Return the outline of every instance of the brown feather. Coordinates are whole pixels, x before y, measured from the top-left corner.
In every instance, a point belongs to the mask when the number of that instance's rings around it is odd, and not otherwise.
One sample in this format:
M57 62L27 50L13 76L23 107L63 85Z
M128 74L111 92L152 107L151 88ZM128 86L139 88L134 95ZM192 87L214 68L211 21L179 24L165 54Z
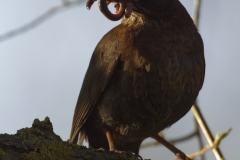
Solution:
M178 0L139 0L133 3L133 12L130 18L123 18L122 23L111 30L101 39L94 51L80 93L76 107L73 120L70 142L76 143L79 132L84 131L89 141L89 145L95 148L109 148L105 134L106 130L112 134L115 145L119 150L131 151L137 153L141 143L145 138L154 136L159 132L176 122L188 112L195 100L203 84L205 69L203 42L191 18L186 10Z

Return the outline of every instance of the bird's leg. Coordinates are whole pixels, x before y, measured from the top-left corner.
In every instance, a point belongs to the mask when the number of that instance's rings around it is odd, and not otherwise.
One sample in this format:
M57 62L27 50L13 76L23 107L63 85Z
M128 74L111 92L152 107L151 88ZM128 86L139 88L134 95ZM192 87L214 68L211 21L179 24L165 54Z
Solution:
M140 160L142 160L142 157L140 155L136 155L136 154L132 152L122 151L117 150L117 148L115 146L113 139L112 134L110 130L106 130L106 135L109 145L109 150L114 152L115 153L120 154L124 154L128 156L135 156Z
M112 151L116 151L117 150L114 144L112 134L109 130L106 131L106 135L109 145L109 150Z
M164 139L164 138L157 134L158 135L153 136L152 138L153 138L160 143L170 150L170 151L174 153L176 157L176 160L192 160L188 158L182 151L177 148L172 144Z

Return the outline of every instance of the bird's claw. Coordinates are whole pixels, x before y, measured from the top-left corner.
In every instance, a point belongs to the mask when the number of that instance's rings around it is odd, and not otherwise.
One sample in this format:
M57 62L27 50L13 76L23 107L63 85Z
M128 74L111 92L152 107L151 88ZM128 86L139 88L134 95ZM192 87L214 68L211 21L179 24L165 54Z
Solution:
M125 155L129 157L135 157L139 160L143 160L141 156L134 153L135 152L126 151L112 150L111 151L118 155L121 154L121 155Z
M98 0L99 6L100 11L109 19L113 21L115 21L119 20L125 15L126 18L129 18L131 16L133 9L133 5L131 1L127 0L121 0L115 4L116 13L115 14L111 13L109 9L108 10L108 5L112 2L108 0ZM87 9L90 9L93 4L96 1L94 0L88 0L86 4Z

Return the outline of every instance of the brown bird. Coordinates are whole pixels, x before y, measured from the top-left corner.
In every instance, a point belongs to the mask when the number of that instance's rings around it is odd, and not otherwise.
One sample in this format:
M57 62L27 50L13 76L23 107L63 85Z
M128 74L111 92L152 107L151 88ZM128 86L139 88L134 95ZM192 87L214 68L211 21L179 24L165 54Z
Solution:
M79 143L82 144L83 140L87 139L90 147L97 148L103 148L113 150L131 151L138 154L140 146L143 140L151 136L165 145L177 155L179 159L188 159L181 151L171 146L157 135L159 132L175 123L189 111L203 85L205 70L205 65L203 43L201 38L191 18L179 0L139 0L132 1L133 9L131 16L127 18L123 16L121 24L112 29L103 37L94 50L88 69L85 76L75 110L72 124L72 128L69 142L77 144L79 132L80 136Z

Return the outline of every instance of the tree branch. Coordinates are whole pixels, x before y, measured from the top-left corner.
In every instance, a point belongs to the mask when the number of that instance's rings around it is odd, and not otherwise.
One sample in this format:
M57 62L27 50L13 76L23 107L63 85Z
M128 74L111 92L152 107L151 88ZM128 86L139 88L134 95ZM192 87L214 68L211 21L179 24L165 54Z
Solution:
M60 5L52 8L32 21L26 24L21 27L8 32L4 34L0 35L0 42L6 41L7 40L11 38L26 32L32 29L42 23L56 14L61 12L62 11L78 5L81 5L83 2L83 0L78 0L74 1L65 1Z
M113 152L107 150L101 149L96 150L91 148L86 148L86 147L68 143L64 141L57 135L53 131L53 126L48 117L46 117L44 121L40 121L36 118L34 121L31 128L25 128L18 130L15 135L0 134L0 160L47 160L51 159L56 160L90 160L94 159L99 160L138 160L138 157L124 154L119 154L117 155Z

